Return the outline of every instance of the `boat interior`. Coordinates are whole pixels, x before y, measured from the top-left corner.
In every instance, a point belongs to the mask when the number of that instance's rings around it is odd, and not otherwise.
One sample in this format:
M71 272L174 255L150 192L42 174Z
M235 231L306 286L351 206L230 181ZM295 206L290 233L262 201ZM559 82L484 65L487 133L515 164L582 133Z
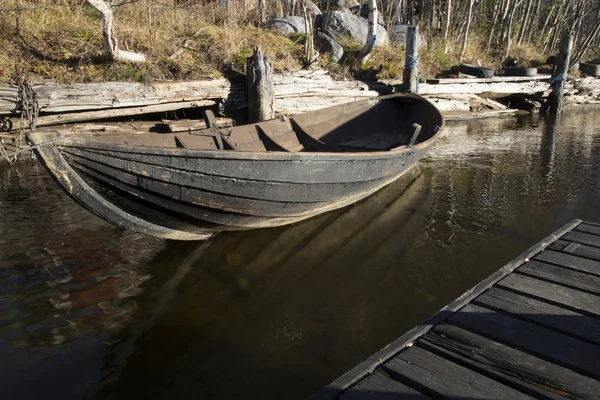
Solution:
M437 133L442 124L442 117L434 106L421 98L407 95L394 95L387 98L367 99L361 100L289 117L283 117L257 123L233 127L217 128L216 119L212 111L205 111L206 129L177 133L98 136L88 140L135 146L144 146L193 149L198 150L218 150L264 152L278 151L283 152L363 152L386 151L403 146L411 146L427 140Z

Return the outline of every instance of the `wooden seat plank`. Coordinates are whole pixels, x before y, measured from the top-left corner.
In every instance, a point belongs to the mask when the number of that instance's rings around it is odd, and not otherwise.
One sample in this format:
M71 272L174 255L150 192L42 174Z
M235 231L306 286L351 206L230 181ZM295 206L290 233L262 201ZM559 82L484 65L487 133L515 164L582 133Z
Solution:
M313 115L305 115L295 116L294 120L302 129L307 134L316 139L320 139L332 131L362 114L371 108L369 100L364 100L353 103L351 108L349 104L346 108L340 108L337 114L332 113L324 117Z
M180 134L175 136L175 140L180 142L183 147L191 149L204 149L211 150L218 149L217 145L213 136L205 136L184 134Z
M600 262L576 256L572 254L567 254L551 250L547 250L534 257L534 260L544 261L542 262L550 263L595 274L600 275Z
M293 152L297 152L303 150L304 146L300 142L288 119L284 121L274 124L273 121L266 121L269 123L262 123L257 126L259 137L263 136L262 139L275 145L279 150ZM273 120L277 122L281 120Z
M428 399L431 398L401 383L394 380L378 369L371 374L350 388L340 396L339 400L366 400L375 399L379 400L406 399Z
M560 267L533 260L527 263L517 269L516 272L537 278L539 278L559 284L590 292L600 296L600 277L585 273L572 270L568 268Z
M534 298L508 291L494 287L475 299L473 304L480 305L493 310L506 312L527 320L561 331L575 337L599 344L600 344L600 319L572 311Z
M600 236L598 236L582 232L572 231L563 236L563 239L566 240L591 246L596 247L600 247Z
M533 396L556 399L570 398L587 399L595 399L600 391L600 382L565 368L506 345L452 325L446 324L440 324L418 341L419 346L453 360L503 383Z
M404 350L383 365L384 370L389 373L392 377L413 382L418 390L430 395L454 398L499 399L530 399L531 397L491 379L429 352L423 349L414 346Z
M449 323L490 338L551 362L558 363L579 373L600 380L600 347L527 321L522 320L510 315L493 311L480 306L470 304L448 319Z
M534 296L564 306L574 309L577 311L596 316L600 316L600 296L581 291L561 285L530 277L518 274L512 274L497 283L497 287L503 288Z

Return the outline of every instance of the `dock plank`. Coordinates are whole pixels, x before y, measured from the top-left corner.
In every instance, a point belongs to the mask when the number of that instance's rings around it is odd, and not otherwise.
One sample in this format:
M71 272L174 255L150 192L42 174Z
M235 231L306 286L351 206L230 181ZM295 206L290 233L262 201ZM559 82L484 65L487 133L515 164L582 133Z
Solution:
M406 399L406 400L429 399L431 398L401 383L394 380L384 373L376 369L373 373L363 379L340 396L339 400L363 400L376 398L379 400Z
M587 233L575 231L572 231L563 236L563 239L577 243L583 244L595 247L600 247L600 236L598 236Z
M494 287L474 300L473 304L480 305L493 310L507 312L516 316L522 319L528 320L553 329L561 331L575 337L595 343L600 344L600 319L592 317L579 313L542 301L526 296L504 290Z
M577 231L600 236L600 226L591 224L586 222L581 224L573 230Z
M547 250L534 257L534 260L537 260L561 266L579 270L593 274L600 275L600 262L576 256L572 254L567 254L557 251Z
M431 395L454 398L501 399L530 399L530 396L508 387L498 382L429 352L423 349L413 346L405 350L383 365L384 370L396 379L406 379L418 385L419 390Z
M566 397L582 399L596 399L600 390L600 382L511 347L449 324L440 324L418 341L420 346L430 351L435 352L514 388L537 397L556 399Z
M481 398L596 399L600 391L600 224L575 220L538 243L414 328L312 396L312 400L347 398L365 399L423 397L465 399Z
M496 284L498 287L537 297L571 309L595 316L600 316L600 297L589 293L580 291L560 285L518 274L512 274Z
M470 304L458 313L449 318L449 323L490 338L550 362L558 363L579 373L600 380L600 347L521 319L503 313L499 313L483 307Z
M546 280L556 283L592 293L600 296L600 277L566 268L556 266L537 261L530 261L515 271L520 274L524 274L529 276Z
M568 251L568 253L595 261L600 261L600 248L590 246L583 244L579 244L571 250L567 250L568 246L575 242L560 240L551 245L549 248L552 250L563 252Z

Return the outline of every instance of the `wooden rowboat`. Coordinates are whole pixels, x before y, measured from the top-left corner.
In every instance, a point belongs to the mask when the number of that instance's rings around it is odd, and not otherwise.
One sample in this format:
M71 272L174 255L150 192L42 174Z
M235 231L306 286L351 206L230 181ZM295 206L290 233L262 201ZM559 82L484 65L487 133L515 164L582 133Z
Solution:
M361 100L295 116L230 128L217 128L211 113L207 112L207 129L186 133L72 137L64 137L55 132L31 131L29 138L42 162L53 177L76 201L102 218L120 227L163 238L186 240L204 239L219 231L259 228L289 224L356 202L395 180L415 164L440 134L444 119L432 104L417 95L397 94L373 99Z

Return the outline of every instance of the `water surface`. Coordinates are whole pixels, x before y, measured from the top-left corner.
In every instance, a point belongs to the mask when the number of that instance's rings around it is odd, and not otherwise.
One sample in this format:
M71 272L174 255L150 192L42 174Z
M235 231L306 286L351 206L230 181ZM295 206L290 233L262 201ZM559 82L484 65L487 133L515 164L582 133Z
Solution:
M7 398L103 399L162 398L301 398L323 386L405 332L545 236L576 217L600 222L600 115L593 111L567 113L557 120L535 116L482 120L450 125L429 155L397 182L358 204L287 227L224 234L204 243L169 242L119 230L87 212L62 193L39 164L0 165L0 358L0 392Z

